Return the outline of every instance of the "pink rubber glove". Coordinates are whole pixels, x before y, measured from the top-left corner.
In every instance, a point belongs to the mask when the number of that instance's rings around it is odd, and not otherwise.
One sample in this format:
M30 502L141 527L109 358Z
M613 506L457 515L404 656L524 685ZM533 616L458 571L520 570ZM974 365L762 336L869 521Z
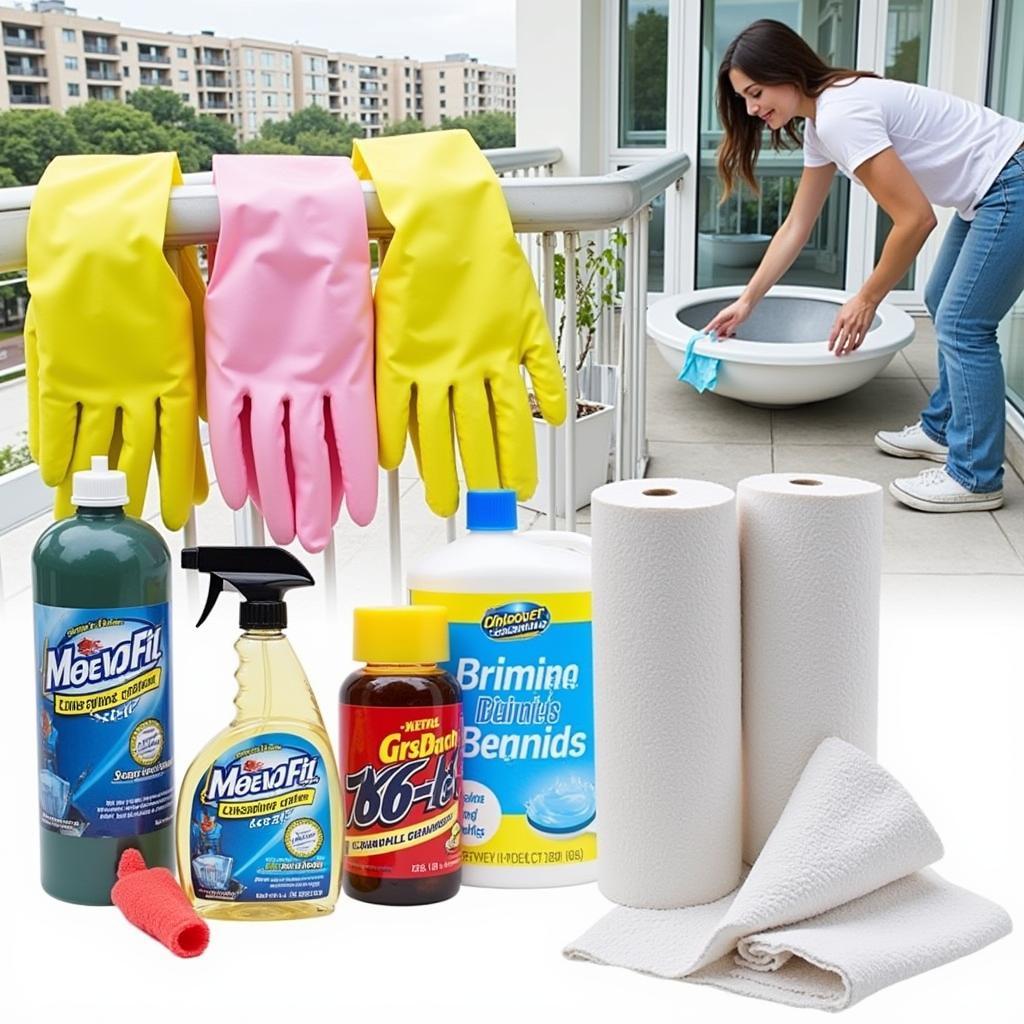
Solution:
M212 454L221 492L230 507L239 509L250 496L262 512L275 543L288 544L296 535L308 551L319 551L327 544L344 496L351 519L362 526L372 519L377 503L377 439L374 397L373 322L368 240L362 192L347 157L221 156L212 161L222 223L206 299L207 405Z

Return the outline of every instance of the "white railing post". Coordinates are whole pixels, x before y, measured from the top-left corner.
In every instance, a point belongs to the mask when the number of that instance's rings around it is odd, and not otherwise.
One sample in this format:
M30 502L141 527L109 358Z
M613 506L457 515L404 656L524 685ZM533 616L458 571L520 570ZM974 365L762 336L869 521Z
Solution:
M400 497L400 491L398 469L387 471L387 511L391 600L394 605L403 605L405 601L402 559Z
M554 260L556 241L554 232L545 232L542 236L542 252L543 272L542 276L543 294L543 302L549 330L553 338L556 337L556 322L554 268ZM548 470L547 484L548 488L547 521L548 528L557 530L557 429L546 423L543 435L545 440Z
M634 435L634 476L640 478L644 477L646 454L646 392L647 388L646 371L646 327L648 264L648 244L651 209L649 205L642 208L638 214L637 251L637 317L635 362L636 368L633 411L635 416Z
M566 531L576 531L576 461L575 454L577 375L577 306L576 279L577 256L576 251L579 235L572 231L566 231L563 236L565 251L565 328L563 338L565 361L567 408L564 436L565 448L565 517Z
M233 524L234 538L236 545L249 546L265 546L265 536L263 520L259 512L251 500L247 500L244 506L233 513Z

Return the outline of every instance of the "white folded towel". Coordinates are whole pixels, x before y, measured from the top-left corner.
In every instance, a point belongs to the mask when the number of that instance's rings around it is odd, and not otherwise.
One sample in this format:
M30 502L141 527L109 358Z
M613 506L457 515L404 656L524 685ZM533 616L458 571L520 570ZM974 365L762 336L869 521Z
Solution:
M795 1006L840 1010L889 985L974 952L1010 932L1011 920L1002 908L923 869L942 856L942 846L929 821L904 788L865 753L840 739L823 740L809 761L762 853L737 891L712 903L678 910L615 909L564 950L567 957L626 967L663 977L700 983Z

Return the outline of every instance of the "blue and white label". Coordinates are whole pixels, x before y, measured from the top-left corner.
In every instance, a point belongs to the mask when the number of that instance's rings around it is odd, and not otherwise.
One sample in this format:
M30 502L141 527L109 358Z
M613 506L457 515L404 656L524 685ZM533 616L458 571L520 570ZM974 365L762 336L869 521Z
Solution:
M40 825L54 832L81 838L132 836L170 825L173 817L173 774L168 604L160 604L124 608L72 609L35 604L35 640L40 656L37 686L37 734L39 757Z
M463 693L463 863L472 867L555 867L586 863L596 858L593 724L594 716L589 592L524 595L453 594L412 591L413 603L444 604L449 614L450 660L443 666L455 676Z
M192 882L197 898L230 902L304 900L324 898L330 894L332 840L328 780L329 769L320 751L305 739L289 733L268 733L233 745L210 766L191 799L190 850Z

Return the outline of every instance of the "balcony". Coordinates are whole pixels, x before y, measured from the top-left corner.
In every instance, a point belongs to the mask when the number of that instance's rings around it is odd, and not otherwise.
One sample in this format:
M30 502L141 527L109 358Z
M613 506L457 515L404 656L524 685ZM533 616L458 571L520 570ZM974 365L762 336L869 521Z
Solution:
M224 97L204 97L201 95L199 99L199 106L201 110L225 111L229 109L229 105Z
M204 51L197 53L196 60L196 65L219 67L227 67L229 63L225 56L214 53L210 51Z
M83 48L86 53L109 59L119 59L119 53L115 37L97 36L92 36L88 34L83 34Z
M11 105L16 106L48 106L50 101L46 94L38 93L20 93L16 94L12 93L9 98Z
M166 52L162 52L155 50L144 50L140 48L138 57L139 63L152 64L169 65L171 62L171 58Z
M9 62L6 67L6 73L8 78L26 78L35 79L48 77L45 69L41 64L28 62L14 63Z
M170 75L152 72L140 71L140 84L146 86L170 88L172 84L172 80Z
M90 84L87 88L88 98L98 100L110 102L120 100L119 85L91 86Z
M3 43L6 48L15 48L37 50L44 50L44 45L36 33L30 30L26 31L14 32L7 31L6 27L3 36Z
M96 81L100 81L121 82L118 74L109 65L96 62L87 61L86 65L85 76L87 80Z

